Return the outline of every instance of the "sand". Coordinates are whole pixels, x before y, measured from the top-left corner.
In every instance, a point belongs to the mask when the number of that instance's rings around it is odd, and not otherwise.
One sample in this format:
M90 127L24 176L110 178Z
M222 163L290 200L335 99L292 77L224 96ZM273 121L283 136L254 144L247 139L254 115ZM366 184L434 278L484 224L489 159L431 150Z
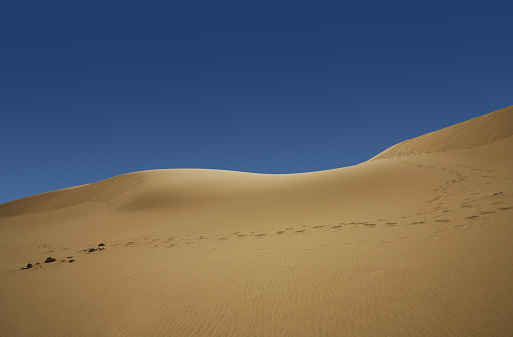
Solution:
M513 336L513 106L396 145L362 164L328 171L285 175L269 175L213 170L163 170L136 172L85 185L33 196L0 205L0 336L505 336ZM50 256L57 261L38 264ZM29 263L34 267L20 270Z

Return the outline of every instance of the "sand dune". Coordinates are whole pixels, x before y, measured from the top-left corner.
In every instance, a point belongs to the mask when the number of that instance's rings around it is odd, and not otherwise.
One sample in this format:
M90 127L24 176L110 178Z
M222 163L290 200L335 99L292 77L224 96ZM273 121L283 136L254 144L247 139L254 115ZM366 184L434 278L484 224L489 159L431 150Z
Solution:
M513 106L393 146L367 162L355 166L319 172L284 175L269 175L213 170L163 170L135 172L91 184L37 195L0 205L0 336L307 336L513 336L513 226ZM105 243L104 250L86 251L101 243ZM57 262L35 264L53 256ZM20 270L26 263L34 264L30 269Z
M473 148L496 142L513 135L513 106L511 106L449 127L418 137L404 141L389 148L371 159L378 159L414 155L425 153L442 152Z

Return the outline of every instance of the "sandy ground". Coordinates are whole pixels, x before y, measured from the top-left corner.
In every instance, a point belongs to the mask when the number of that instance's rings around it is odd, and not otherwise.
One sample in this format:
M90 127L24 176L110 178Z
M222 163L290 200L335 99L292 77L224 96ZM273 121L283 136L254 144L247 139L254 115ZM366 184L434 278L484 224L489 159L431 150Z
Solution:
M267 175L211 170L165 170L137 172L82 186L42 194L0 205L0 336L424 336L513 336L513 111L511 107L396 145L369 161L356 166L327 171L288 175ZM103 242L106 249L87 252L87 248L96 248ZM56 258L56 262L39 264L49 256ZM33 268L20 270L29 262Z

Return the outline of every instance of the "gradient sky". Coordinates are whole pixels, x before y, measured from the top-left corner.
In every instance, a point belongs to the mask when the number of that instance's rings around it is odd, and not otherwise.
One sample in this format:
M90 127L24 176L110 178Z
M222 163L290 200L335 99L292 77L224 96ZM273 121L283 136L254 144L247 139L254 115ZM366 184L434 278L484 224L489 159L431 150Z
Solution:
M512 1L346 2L187 2L177 5L137 2L13 1L0 9L0 161L0 203L52 190L93 182L133 171L167 168L206 168L268 173L291 173L322 170L358 164L394 144L513 104L513 29L511 23Z

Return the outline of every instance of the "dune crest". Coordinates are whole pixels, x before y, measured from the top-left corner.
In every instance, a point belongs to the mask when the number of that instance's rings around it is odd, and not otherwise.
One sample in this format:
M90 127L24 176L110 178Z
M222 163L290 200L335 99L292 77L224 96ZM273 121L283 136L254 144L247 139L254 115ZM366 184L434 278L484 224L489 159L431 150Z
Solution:
M389 148L369 160L374 160L386 158L414 155L425 153L443 152L448 151L465 149L477 147L496 142L508 137L513 136L513 105L490 113L452 126L401 142Z
M63 209L86 203L95 203L108 209L125 199L130 203L117 206L133 209L142 209L159 205L163 206L168 205L182 204L186 199L198 204L201 200L222 198L232 193L232 195L251 193L253 188L260 189L264 186L272 186L273 191L278 186L291 185L286 182L296 183L297 179L291 179L285 175L276 176L241 172L193 169L170 169L136 172L126 174L89 184L45 193L20 199L0 205L0 218ZM421 136L398 143L372 158L368 162L382 159L473 148L496 142L513 135L513 105L482 116ZM148 188L148 181L153 181L152 187ZM313 172L309 175L322 174L322 172Z

